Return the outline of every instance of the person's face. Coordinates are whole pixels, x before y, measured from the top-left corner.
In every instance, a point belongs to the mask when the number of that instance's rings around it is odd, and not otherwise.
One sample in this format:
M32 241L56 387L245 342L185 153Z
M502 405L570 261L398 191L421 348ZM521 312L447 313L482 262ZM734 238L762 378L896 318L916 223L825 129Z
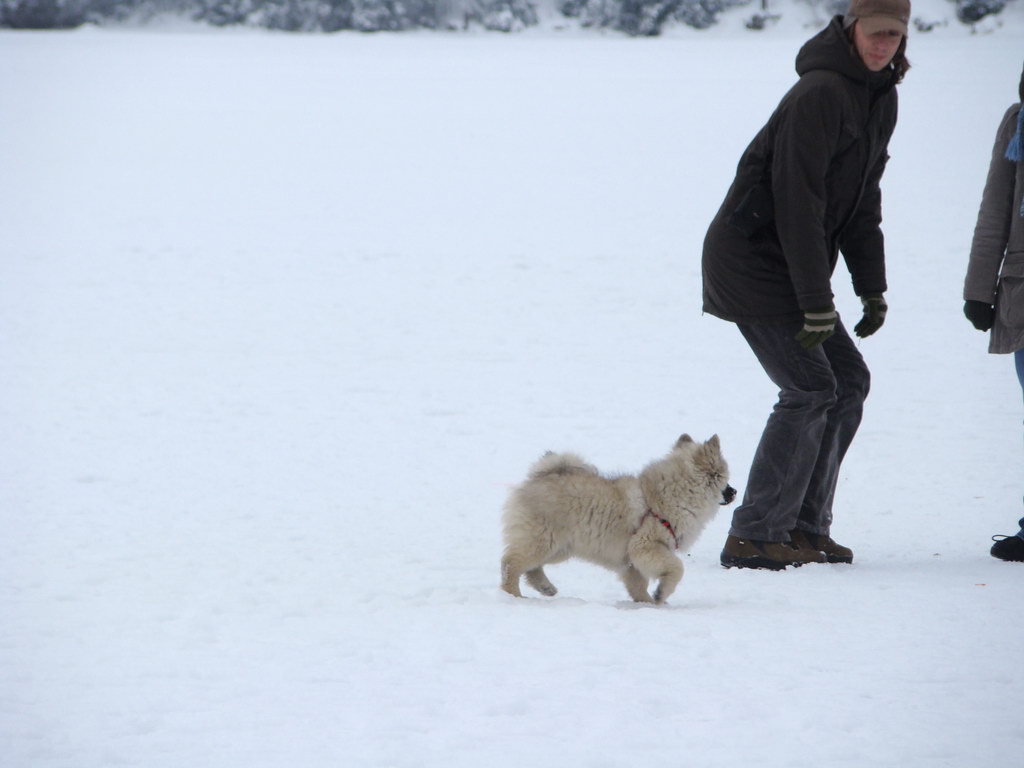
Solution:
M854 28L854 44L861 59L867 68L873 72L879 72L888 66L897 52L903 37L899 31L887 30L868 34L863 31L860 23L855 23Z

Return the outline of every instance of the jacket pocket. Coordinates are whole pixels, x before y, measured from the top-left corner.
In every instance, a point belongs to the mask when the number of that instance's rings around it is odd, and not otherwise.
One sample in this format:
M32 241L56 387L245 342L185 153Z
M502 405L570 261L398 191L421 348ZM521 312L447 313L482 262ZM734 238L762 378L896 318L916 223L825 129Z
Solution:
M856 125L849 122L845 122L838 138L838 142L832 155L837 158L842 156L856 146L860 145L865 137L865 133Z
M1016 248L1011 245L1008 248L1000 269L1000 276L1024 277L1024 251L1020 247Z
M999 324L1011 329L1024 329L1024 277L1004 275L1000 279L997 287L996 310Z
M766 185L758 184L748 190L732 213L728 216L727 223L748 238L752 236L770 224L774 219L774 205L772 193Z

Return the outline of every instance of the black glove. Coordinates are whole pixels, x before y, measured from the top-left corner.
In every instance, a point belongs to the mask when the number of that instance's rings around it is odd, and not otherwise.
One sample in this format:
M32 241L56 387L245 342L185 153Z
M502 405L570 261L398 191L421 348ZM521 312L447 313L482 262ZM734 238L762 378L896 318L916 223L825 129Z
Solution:
M804 315L804 324L802 329L796 334L795 338L805 349L810 350L817 347L834 334L837 318L837 314L834 305L825 308L805 310Z
M993 327L994 321L994 306L984 302L976 300L966 300L964 306L964 314L977 330L982 331L988 331Z
M875 333L884 323L887 311L887 305L881 292L874 294L867 294L861 297L863 308L863 317L854 328L855 335L863 339Z

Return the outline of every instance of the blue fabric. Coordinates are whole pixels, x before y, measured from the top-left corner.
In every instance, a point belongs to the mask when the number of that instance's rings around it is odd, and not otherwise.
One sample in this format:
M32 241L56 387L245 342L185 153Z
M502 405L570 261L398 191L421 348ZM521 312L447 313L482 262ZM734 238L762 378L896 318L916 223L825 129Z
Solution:
M1024 393L1024 349L1016 351L1014 354L1016 370L1022 389ZM1024 517L1019 522L1020 530L1016 535L1024 540Z
M1024 106L1023 104L1018 114L1017 128L1006 149L1005 156L1010 161L1020 163L1024 157ZM1022 199L1019 215L1024 218L1024 199Z
M1022 393L1024 393L1024 349L1020 349L1015 352L1014 355L1016 370L1022 389Z
M1009 143L1005 152L1005 157L1012 162L1020 162L1024 155L1024 139L1022 139L1022 133L1024 133L1024 107L1019 111L1016 131Z

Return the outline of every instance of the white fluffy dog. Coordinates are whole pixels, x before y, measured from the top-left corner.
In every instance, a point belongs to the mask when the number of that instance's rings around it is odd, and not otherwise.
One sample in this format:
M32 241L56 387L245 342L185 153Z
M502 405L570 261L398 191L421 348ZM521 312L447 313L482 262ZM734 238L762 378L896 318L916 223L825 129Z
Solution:
M717 434L702 444L683 434L667 456L650 464L638 475L607 477L573 453L547 454L532 466L527 480L512 491L504 512L505 551L502 560L502 590L522 598L519 582L523 573L531 587L549 597L557 592L542 567L577 556L617 572L634 601L662 603L672 594L683 576L683 565L675 551L687 551L721 505L730 503L737 493L728 484L728 470ZM648 581L659 580L652 599L648 591Z

